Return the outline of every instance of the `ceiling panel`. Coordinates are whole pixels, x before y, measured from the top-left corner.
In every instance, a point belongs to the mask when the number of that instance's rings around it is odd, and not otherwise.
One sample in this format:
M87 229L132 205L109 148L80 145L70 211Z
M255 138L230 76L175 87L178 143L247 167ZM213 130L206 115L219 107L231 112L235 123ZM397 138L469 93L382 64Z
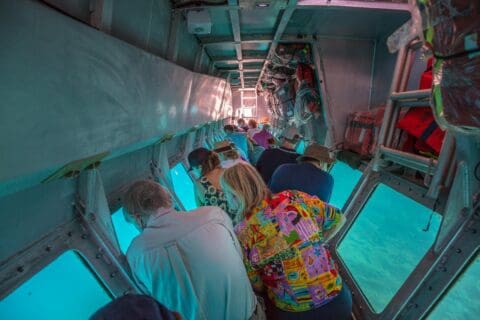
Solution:
M277 4L266 8L262 8L244 9L240 10L240 14L241 34L274 34L277 21L277 17L281 9L281 6Z
M377 10L356 8L336 7L321 7L311 8L307 9L299 9L294 12L286 28L285 33L290 35L305 34L314 34L332 37L338 36L347 37L369 38L373 39L389 35L410 18L410 13L406 11L390 10Z
M270 44L268 43L242 43L242 50L247 51L268 51ZM273 36L272 37L273 39Z
M230 56L235 57L236 55L235 47L233 43L224 43L220 44L210 45L206 48L206 50L208 54L211 58L220 57Z

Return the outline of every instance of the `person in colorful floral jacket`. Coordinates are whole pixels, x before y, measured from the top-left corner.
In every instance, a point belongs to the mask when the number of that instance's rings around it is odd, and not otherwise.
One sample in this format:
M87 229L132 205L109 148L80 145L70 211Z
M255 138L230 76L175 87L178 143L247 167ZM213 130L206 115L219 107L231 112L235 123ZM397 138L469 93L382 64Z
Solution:
M332 237L344 222L344 216L340 211L315 197L299 191L288 190L272 195L259 174L252 165L238 164L225 170L220 181L230 208L235 211L239 221L235 228L235 232L243 249L244 261L252 286L258 293L267 291L267 315L273 319L350 319L352 306L351 293L339 274L336 264L324 242Z

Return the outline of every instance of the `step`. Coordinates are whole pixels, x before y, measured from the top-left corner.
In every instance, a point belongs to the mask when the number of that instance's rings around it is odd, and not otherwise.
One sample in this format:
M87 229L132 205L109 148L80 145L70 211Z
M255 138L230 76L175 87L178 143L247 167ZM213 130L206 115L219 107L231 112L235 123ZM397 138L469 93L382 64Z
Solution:
M387 160L418 171L432 175L435 171L438 162L437 160L410 153L401 151L383 146L380 146L380 155L382 159Z
M396 102L397 106L405 107L424 106L430 106L431 89L424 89L422 90L416 90L401 92L393 92L390 97L391 100Z

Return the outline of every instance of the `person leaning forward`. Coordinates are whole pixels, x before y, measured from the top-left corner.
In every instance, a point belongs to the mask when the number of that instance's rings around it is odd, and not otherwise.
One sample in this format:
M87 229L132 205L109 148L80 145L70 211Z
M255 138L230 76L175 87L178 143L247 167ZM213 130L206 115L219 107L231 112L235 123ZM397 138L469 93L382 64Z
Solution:
M169 309L179 312L186 320L205 319L211 320L220 319L261 319L262 311L257 309L257 301L250 284L242 260L242 253L233 231L232 222L225 212L217 207L206 206L187 212L177 212L172 206L172 202L168 193L161 185L149 180L140 180L131 185L124 197L124 213L126 220L136 226L142 233L132 241L126 255L135 281L143 293L151 295Z

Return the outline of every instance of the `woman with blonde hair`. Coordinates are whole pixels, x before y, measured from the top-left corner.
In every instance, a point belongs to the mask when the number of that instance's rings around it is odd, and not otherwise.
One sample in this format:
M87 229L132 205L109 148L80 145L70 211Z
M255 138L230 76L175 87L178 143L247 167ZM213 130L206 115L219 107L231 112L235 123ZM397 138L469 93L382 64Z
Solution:
M198 148L189 153L188 160L190 166L190 170L195 178L195 196L197 205L202 206L217 206L224 210L233 220L234 218L233 212L230 209L220 185L220 177L224 171L218 154L205 148Z
M288 190L276 194L272 194L255 168L249 165L239 164L225 170L220 181L230 208L236 212L238 221L235 231L243 249L244 262L253 287L257 292L267 291L267 314L273 319L350 319L352 302L350 291L340 277L337 267L325 245L325 241L333 236L343 223L344 217L340 211L315 197L299 191Z

